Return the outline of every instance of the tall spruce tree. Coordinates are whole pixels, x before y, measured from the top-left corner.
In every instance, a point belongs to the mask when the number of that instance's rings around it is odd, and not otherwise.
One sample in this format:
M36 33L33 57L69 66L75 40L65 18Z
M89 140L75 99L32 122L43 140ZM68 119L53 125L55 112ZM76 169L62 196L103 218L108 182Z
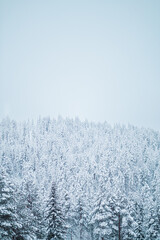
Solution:
M68 239L72 240L74 238L75 234L75 233L76 227L75 229L76 222L75 213L75 209L74 205L71 205L71 201L70 197L69 197L67 192L66 191L65 196L63 207L63 210L65 218L66 234L66 239Z
M32 180L27 180L22 183L22 184L20 188L17 192L17 210L19 217L20 222L21 220L22 226L20 230L21 234L21 236L25 239L44 239L44 232L45 234L44 227L44 218L42 213L40 201L38 199L38 191L34 184Z
M47 209L47 218L46 216L47 224L47 240L64 240L65 238L65 233L64 218L60 207L58 201L58 199L56 191L56 186L54 182L52 185L51 191L50 198L48 202Z
M142 204L135 202L135 207L134 205L135 211L135 217L137 224L137 226L135 228L136 239L138 240L142 240L145 239L144 223L144 211L143 204Z
M95 204L93 210L91 214L91 219L90 223L91 229L91 239L101 240L108 239L112 239L110 238L112 235L112 227L110 226L111 216L111 211L108 206L107 204L106 197L104 194L101 194L97 199L95 202Z
M16 213L16 206L14 198L14 191L13 186L7 179L3 171L0 171L0 239L6 240L17 239L18 234L19 232L18 230L19 226Z
M156 208L154 205L154 202L150 202L152 201L149 202L153 204L150 204L148 211L149 210L147 218L147 226L146 235L145 239L148 240L153 239L151 240L155 240L160 239L160 226L158 220L158 215L156 210L155 212Z
M129 204L127 198L124 196L118 191L117 192L117 193L110 196L108 200L108 208L112 211L110 212L111 216L109 222L112 230L112 234L110 235L109 239L113 239L115 238L119 240L130 240L135 239L134 227L135 223L134 218L133 220L132 214L129 208Z
M85 205L82 200L83 199L79 198L75 209L75 220L76 226L78 230L79 234L78 233L79 237L77 237L81 240L85 239L86 233L87 231L88 233L88 227L87 214L85 210Z

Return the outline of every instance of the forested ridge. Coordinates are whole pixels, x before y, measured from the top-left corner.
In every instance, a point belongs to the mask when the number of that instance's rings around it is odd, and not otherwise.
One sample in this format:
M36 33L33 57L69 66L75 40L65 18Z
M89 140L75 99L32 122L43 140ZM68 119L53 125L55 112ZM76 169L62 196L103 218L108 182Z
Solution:
M8 118L1 120L0 127L0 240L34 240L38 239L49 240L130 240L136 239L143 240L160 240L160 133L154 130L130 126L116 125L112 127L106 123L95 123L86 121L82 122L78 119L64 119L60 117L56 120L48 118L40 118L36 121L17 122Z

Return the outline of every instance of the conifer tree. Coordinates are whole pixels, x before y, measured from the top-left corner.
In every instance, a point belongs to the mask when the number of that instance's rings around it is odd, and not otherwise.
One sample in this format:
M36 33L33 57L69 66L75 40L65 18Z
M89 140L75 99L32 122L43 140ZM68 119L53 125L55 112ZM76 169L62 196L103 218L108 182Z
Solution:
M108 208L111 209L111 217L109 222L110 222L112 230L112 234L109 239L112 238L116 237L119 240L123 240L121 239L127 240L131 240L135 238L134 227L135 223L134 219L131 214L131 212L129 209L129 204L127 199L118 191L117 193L110 196L108 202Z
M134 206L135 212L135 220L137 224L135 228L136 239L141 240L145 239L144 224L144 212L143 205L139 203L135 202Z
M160 235L160 226L158 220L158 215L156 211L155 212L156 208L154 205L154 202L152 202L152 205L151 203L148 210L149 210L147 218L147 223L146 238L144 239L149 240L151 240L149 239L155 240L159 239Z
M60 207L58 201L58 199L56 191L56 186L53 182L51 190L50 199L47 206L47 218L46 216L47 224L47 240L53 240L51 239L58 240L64 240L65 238L65 233L64 218Z
M93 239L99 240L108 239L112 236L112 228L109 223L111 220L112 215L111 214L111 210L107 205L106 197L104 195L100 195L95 203L95 205L93 211L91 215L92 216L90 224L91 228L92 228L91 237Z
M75 227L76 223L75 214L75 210L72 209L75 209L74 206L71 205L70 199L67 192L66 191L64 199L63 210L65 218L66 233L66 237L67 239L71 239L72 240L75 234Z
M76 225L78 229L79 234L77 235L79 235L79 239L81 240L85 238L85 235L87 231L88 233L87 218L87 214L85 210L85 205L81 198L79 198L77 204L75 211L75 219Z
M38 191L33 182L34 181L25 180L22 185L20 189L18 190L17 199L17 211L19 216L19 220L20 220L22 224L21 231L21 236L23 236L23 238L38 239L43 239L44 237L43 231L44 229L44 219L42 215L41 205L39 201L38 200Z
M7 179L3 171L0 171L0 239L7 240L16 239L16 237L18 234L18 230L19 226L16 213L16 207L14 197L14 191L13 186Z

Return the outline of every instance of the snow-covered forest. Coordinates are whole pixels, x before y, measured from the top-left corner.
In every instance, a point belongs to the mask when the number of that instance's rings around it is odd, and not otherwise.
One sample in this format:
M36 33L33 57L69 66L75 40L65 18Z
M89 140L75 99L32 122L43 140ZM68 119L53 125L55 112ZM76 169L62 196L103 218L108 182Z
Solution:
M18 122L5 118L0 123L0 240L7 240L15 239L20 240L49 239L60 240L128 240L141 239L150 240L160 240L160 133L149 129L139 128L132 126L126 126L116 125L112 127L106 123L81 122L78 118L74 120L59 117L57 121L49 118L40 118L36 121Z

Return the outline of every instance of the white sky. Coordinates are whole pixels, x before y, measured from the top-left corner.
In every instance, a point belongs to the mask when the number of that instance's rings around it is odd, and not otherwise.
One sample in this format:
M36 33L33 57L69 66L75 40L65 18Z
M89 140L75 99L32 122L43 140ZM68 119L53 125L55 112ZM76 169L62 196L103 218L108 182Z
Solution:
M87 119L93 121L106 121L112 124L117 123L130 123L139 126L149 127L160 130L160 11L160 0L136 0L132 1L114 0L66 0L0 0L0 119L7 115L17 120L47 116L56 118L59 114L63 117L78 117L82 120Z

